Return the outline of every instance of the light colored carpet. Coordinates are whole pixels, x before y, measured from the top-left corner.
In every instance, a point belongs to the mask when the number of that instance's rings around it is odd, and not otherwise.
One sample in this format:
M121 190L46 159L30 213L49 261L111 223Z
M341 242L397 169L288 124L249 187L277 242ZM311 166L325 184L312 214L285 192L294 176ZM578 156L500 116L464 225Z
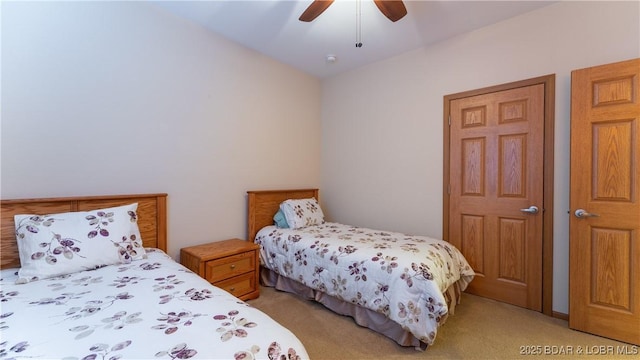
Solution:
M304 344L311 358L315 360L330 359L520 359L543 357L557 359L639 359L640 353L639 347L568 329L567 321L549 317L543 314L465 293L454 314L440 327L435 343L424 352L402 347L386 337L359 326L350 318L333 313L320 304L302 299L294 295L278 291L272 288L262 287L260 298L248 302L253 306L263 311L292 331Z

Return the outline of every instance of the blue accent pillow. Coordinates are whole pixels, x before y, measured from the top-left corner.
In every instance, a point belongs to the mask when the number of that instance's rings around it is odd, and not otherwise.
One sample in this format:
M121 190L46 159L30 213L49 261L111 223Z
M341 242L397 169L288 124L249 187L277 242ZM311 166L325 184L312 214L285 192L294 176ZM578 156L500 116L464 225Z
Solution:
M289 228L289 227L284 214L282 211L283 210L278 210L274 217L273 216L274 224L279 228Z

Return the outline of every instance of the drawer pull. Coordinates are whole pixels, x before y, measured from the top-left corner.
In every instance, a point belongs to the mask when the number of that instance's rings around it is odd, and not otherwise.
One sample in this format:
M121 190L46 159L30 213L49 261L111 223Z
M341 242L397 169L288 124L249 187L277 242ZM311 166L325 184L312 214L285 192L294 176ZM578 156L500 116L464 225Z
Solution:
M236 265L234 264L233 263L230 267L231 269L235 269Z
M235 287L233 287L229 289L231 291L229 292L234 292L235 291Z

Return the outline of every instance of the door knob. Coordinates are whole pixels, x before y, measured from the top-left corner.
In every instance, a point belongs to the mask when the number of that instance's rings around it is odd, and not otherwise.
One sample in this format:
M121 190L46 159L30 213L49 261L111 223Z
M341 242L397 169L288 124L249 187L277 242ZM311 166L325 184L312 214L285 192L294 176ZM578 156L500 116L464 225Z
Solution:
M583 209L577 209L574 213L577 218L596 217L600 216L597 214L590 213L586 211Z
M537 214L539 211L538 207L533 205L528 208L522 209L519 210L522 212L532 214Z

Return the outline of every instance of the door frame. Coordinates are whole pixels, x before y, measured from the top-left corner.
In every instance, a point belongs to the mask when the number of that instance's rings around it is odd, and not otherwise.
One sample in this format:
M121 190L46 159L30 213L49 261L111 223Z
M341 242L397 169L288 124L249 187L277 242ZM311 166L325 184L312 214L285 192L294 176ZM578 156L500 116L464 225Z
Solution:
M454 100L469 97L534 85L544 84L544 110L543 187L543 208L542 219L543 223L542 286L542 313L549 316L564 318L561 314L553 314L553 206L554 192L554 134L555 112L555 73L544 76L472 90L444 96L443 113L444 122L443 143L443 239L449 241L449 217L450 205L449 198L450 168L450 102Z

